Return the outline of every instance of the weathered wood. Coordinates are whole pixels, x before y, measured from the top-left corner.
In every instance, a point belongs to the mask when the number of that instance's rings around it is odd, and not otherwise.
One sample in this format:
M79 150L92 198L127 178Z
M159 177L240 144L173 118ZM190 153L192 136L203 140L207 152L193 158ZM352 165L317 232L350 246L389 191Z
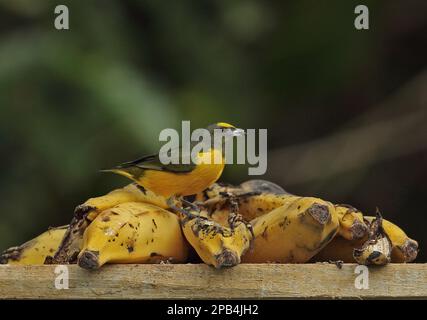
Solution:
M355 264L344 264L341 270L332 264L243 264L233 268L218 270L203 264L197 265L192 264L172 265L164 265L108 265L97 271L86 271L75 265L68 266L69 274L69 290L59 290L54 287L55 265L31 266L16 266L0 265L0 298L6 299L23 298L57 298L62 299L73 298L96 299L150 299L163 298L207 299L224 298L228 299L247 298L385 298L402 297L427 298L427 264L391 264L384 267L369 267L369 289L355 289Z

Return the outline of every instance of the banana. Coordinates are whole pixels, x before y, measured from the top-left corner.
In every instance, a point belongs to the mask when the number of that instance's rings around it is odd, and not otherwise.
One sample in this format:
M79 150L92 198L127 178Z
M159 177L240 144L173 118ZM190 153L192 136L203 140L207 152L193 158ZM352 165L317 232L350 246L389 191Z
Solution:
M48 261L50 263L62 264L71 263L75 263L78 254L82 245L83 237L84 232L90 223L96 218L98 214L117 205L129 202L142 202L152 204L164 209L168 209L167 199L141 187L134 182L122 188L114 190L103 196L91 198L82 204L76 207L74 216L65 235L60 245L53 258Z
M227 212L224 210L222 218L224 218L223 225L208 217L206 210L195 214L192 218L185 217L181 215L181 223L183 232L187 240L199 255L203 262L216 268L227 267L231 267L240 263L241 257L249 248L253 237L251 227L243 221L239 221L232 223L233 227L226 227L227 223L225 219L228 219Z
M88 199L88 200L76 208L76 212L79 213L91 212L92 213L88 216L89 220L93 220L96 216L96 215L105 210L126 202L142 202L152 204L164 209L168 209L167 199L154 193L151 191L143 188L135 183L132 183L122 188L114 190L103 196Z
M53 254L57 249L65 233L68 226L63 226L61 227L51 228L35 238L19 246L10 248L4 251L0 256L0 264L23 265L39 265L44 264L46 257Z
M218 182L212 185L201 193L196 195L196 201L204 201L220 197L225 197L228 195L259 194L263 193L278 194L288 194L285 190L276 184L272 182L266 180L256 179L252 179L244 182L237 186L230 184Z
M97 269L106 263L149 263L168 262L177 263L186 261L188 253L188 246L182 233L178 217L173 213L151 204L138 202L125 202L117 205L100 213L87 228L84 233L82 250L78 256L78 266L87 269Z
M339 227L339 223L335 208L332 204L317 198L305 197L294 197L293 201L279 207L270 212L259 217L251 221L254 231L255 238L253 248L248 251L242 258L242 262L247 263L264 263L268 262L289 263L303 263L309 260L332 240L338 231Z
M253 195L238 197L237 199L238 203L239 213L243 217L249 221L259 217L268 213L280 207L284 206L288 206L292 203L297 199L302 198L292 195L280 195L265 193L266 194Z
M338 216L340 222L339 235L344 238L348 240L352 240L363 239L368 233L368 225L364 222L363 215L360 211L353 207L348 205L340 205L335 205L336 212Z
M408 237L404 231L396 225L389 221L383 219L382 226L385 233L386 233L392 244L391 261L397 263L411 262L416 259L418 252L418 242ZM369 216L365 216L365 219L371 223L376 218Z

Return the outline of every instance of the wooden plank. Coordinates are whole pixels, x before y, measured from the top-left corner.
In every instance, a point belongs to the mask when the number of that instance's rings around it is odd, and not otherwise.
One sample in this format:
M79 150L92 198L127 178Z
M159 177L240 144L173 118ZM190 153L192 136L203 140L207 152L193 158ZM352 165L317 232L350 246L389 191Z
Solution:
M171 265L163 265L108 265L97 271L86 271L75 265L68 266L69 274L69 290L56 290L54 283L56 266L47 265L37 266L16 266L0 265L0 298L6 299L25 298L65 299L69 298L100 299L177 299L189 299L286 298L405 298L409 297L420 298L427 298L427 264L391 264L384 267L369 267L369 289L355 289L356 264L344 264L341 270L332 264L242 264L233 268L217 270L204 264L193 264Z

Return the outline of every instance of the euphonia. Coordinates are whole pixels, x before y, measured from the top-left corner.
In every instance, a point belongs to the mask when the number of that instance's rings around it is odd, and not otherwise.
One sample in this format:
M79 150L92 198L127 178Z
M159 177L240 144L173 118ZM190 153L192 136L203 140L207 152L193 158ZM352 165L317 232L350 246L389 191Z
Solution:
M237 128L232 125L227 123L220 122L211 125L206 128L210 134L211 140L211 144L207 152L199 152L195 163L185 164L163 164L160 160L159 154L145 156L133 161L121 164L111 169L103 170L119 174L131 179L144 188L169 199L173 197L181 197L196 194L203 191L219 179L223 171L225 164L223 147L214 145L214 129L220 129L222 134L226 140L227 139L244 134L244 130ZM203 159L210 159L221 159L215 163L203 163ZM179 149L180 158L182 156L182 145Z

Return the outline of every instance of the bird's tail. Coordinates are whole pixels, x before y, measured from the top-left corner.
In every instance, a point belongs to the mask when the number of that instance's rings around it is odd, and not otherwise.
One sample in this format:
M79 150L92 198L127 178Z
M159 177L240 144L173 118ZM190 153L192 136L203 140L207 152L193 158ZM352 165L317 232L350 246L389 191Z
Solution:
M100 172L109 172L121 175L126 177L130 179L134 179L134 176L131 171L133 171L124 168L120 168L116 167L117 168L105 169L100 170Z

